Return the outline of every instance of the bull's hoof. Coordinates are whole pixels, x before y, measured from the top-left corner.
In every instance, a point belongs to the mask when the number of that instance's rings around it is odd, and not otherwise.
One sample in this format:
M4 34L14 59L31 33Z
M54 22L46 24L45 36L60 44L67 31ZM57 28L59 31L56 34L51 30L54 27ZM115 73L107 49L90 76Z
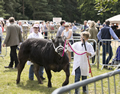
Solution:
M39 82L39 84L43 84L43 82Z
M19 84L21 82L17 80L16 79L16 84Z
M52 88L52 86L48 86L48 88Z
M61 85L63 86L67 85L69 82L65 82Z
M52 88L52 85L50 84L48 84L48 88Z

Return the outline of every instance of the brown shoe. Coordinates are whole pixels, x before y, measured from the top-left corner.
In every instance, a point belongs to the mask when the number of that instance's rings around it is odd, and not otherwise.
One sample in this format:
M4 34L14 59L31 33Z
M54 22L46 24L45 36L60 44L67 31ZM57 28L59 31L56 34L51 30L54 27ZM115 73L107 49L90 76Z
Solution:
M14 68L9 66L8 66L4 66L4 68Z

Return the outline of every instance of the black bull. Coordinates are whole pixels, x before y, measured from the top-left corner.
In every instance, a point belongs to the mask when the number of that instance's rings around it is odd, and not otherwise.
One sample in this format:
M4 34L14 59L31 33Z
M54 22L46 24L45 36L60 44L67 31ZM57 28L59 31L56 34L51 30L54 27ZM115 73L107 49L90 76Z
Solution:
M60 49L58 48L56 53L55 48L56 48L60 45L64 46L65 38L61 37L56 37L58 38L54 39L51 41L44 39L36 39L34 38L28 39L24 42L22 44L19 51L18 58L19 62L18 67L18 73L16 83L18 84L20 81L20 77L21 73L24 68L25 65L27 61L28 60L32 61L34 65L34 72L37 78L39 83L42 84L42 80L40 78L39 73L38 75L39 66L43 66L44 67L47 74L48 80L48 87L52 87L51 80L52 75L51 74L51 70L55 71L53 72L58 72L62 70L64 70L65 74L66 74L66 78L63 84L61 85L63 86L68 84L69 82L69 78L70 74L69 69L69 61L68 57L66 53L65 52L63 57L61 57L62 51L63 53L63 48Z

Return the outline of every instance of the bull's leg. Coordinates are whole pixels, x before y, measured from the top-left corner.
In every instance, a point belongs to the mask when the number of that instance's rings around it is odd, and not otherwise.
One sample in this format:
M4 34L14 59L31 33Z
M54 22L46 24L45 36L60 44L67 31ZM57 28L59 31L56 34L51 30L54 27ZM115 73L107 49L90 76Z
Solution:
M69 70L69 64L63 69L66 75L66 79L62 85L63 86L67 85L69 82L70 71Z
M48 87L52 87L51 80L52 74L51 76L51 71L50 70L45 68L46 74L47 72L48 82Z
M20 60L19 64L18 65L18 71L16 83L19 84L20 80L21 73L24 67L27 60L22 61L24 60Z
M40 80L39 70L40 66L36 64L34 64L34 72L38 80L39 84L43 84L41 78Z

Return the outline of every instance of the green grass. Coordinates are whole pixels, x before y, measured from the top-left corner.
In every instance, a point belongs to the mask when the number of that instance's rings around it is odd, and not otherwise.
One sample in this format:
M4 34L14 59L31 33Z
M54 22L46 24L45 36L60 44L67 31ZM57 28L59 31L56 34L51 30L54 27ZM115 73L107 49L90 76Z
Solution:
M28 79L29 65L26 64L26 65L23 71L21 76L21 80L20 84L16 85L17 71L17 69L6 69L3 67L9 64L9 47L8 49L7 55L8 56L4 57L4 61L1 57L0 62L0 80L1 78L0 83L0 94L50 94L56 89L62 86L62 84L65 79L65 73L62 71L58 73L52 72L52 86L53 86L52 88L48 88L47 85L48 80L47 79L46 73L44 71L44 77L46 77L46 80L42 82L44 83L42 84L38 84L38 82L36 78L37 77L33 77L36 79L33 81L31 81ZM93 65L92 68L93 76L95 76L108 72L110 72L110 70L106 70L106 69L101 70L96 68L96 65ZM113 92L113 93L110 94L114 94L114 90L114 86L113 77L110 77L110 84L111 92ZM103 80L104 85L102 86L104 86L104 90L105 94L109 93L108 92L107 90L108 88L107 79ZM99 80L96 84L97 90L98 94L101 94L101 83ZM120 89L119 90L119 91L118 90L118 88L120 88L120 82L119 84L120 80L118 76L116 76L117 91L118 93L119 92L120 92ZM90 84L88 88L89 88L90 94L93 94L94 90L94 84ZM70 80L69 84L75 83L74 82L74 76L70 75ZM70 73L72 70L72 63L70 67ZM72 91L72 94L73 94L74 91ZM5 49L4 47L3 49ZM100 67L101 69L101 66Z
M52 86L53 86L52 88L48 88L47 85L48 80L47 77L46 73L44 71L44 77L47 79L43 81L43 84L38 84L38 82L36 78L37 77L33 77L36 79L34 81L30 81L28 78L29 70L29 65L26 64L26 65L21 75L21 79L20 84L17 85L16 83L17 73L17 69L5 69L4 66L8 66L10 60L9 53L9 48L8 46L7 51L8 49L7 56L3 58L5 59L0 58L0 94L50 94L56 89L62 86L63 81L64 83L65 77L65 73L63 71L55 73L56 72L52 72L52 77L51 82L52 80ZM106 69L101 70L101 65L99 70L98 68L97 70L97 66L95 65L93 65L92 68L93 76L97 76L104 73L110 72L110 70L106 70ZM116 77L116 84L117 94L119 94L120 90L120 80L119 75L114 76ZM103 83L104 94L108 94L108 86L107 79L105 79L104 78ZM111 94L114 94L114 82L113 77L110 77L110 86ZM99 80L96 84L97 94L102 94L101 89L101 83ZM89 90L89 94L94 94L94 84L89 84L91 85L88 85ZM74 76L70 74L69 83L70 84L74 83ZM70 67L70 72L72 72L72 63ZM3 48L3 55L5 52L5 48ZM74 90L73 89L71 94L74 94ZM64 93L67 94L69 93ZM90 78L89 76L88 78Z

